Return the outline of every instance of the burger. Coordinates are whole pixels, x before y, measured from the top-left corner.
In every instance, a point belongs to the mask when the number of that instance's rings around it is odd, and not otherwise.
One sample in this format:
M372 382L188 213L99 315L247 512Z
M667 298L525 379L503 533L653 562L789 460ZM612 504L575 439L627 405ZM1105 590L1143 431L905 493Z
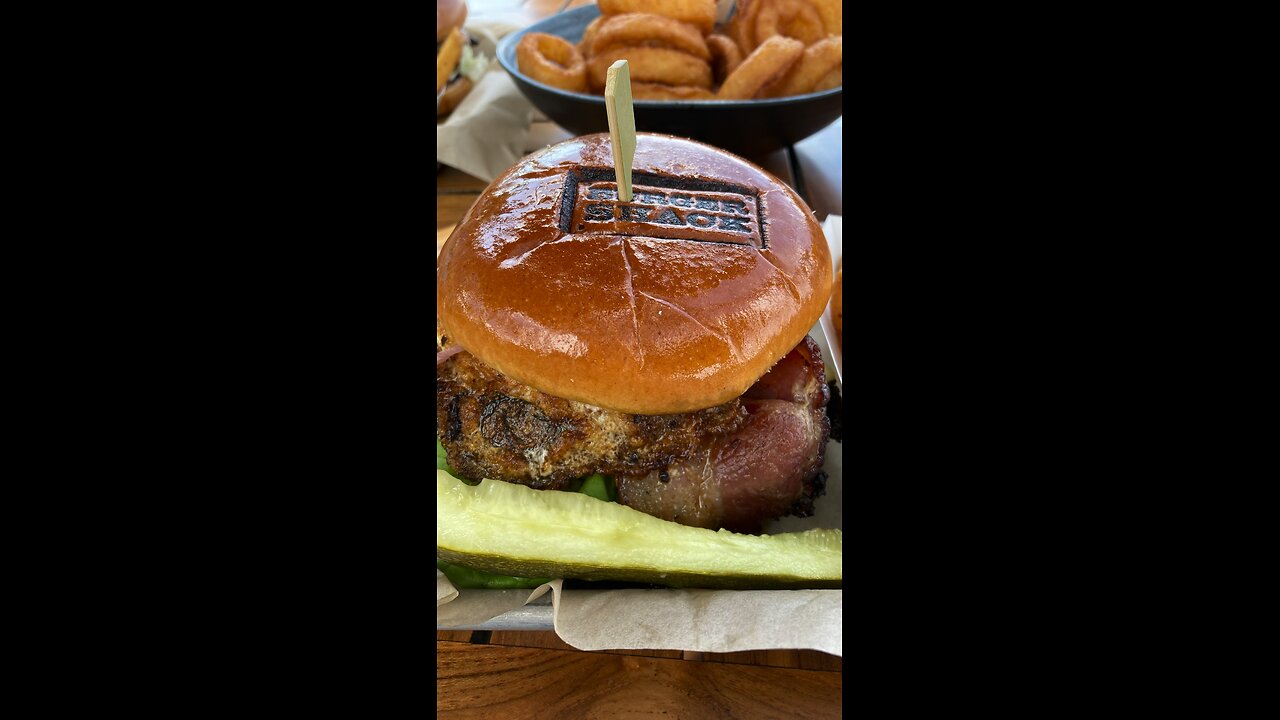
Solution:
M460 104L484 70L484 57L476 50L477 42L467 34L463 27L467 16L466 0L437 0L437 117L442 118L448 115Z
M633 162L631 200L620 198L608 134L574 138L525 158L490 185L446 240L437 260L436 433L453 476L485 481L520 506L503 515L478 513L474 522L504 526L479 530L499 546L459 553L493 571L529 570L530 563L503 563L503 558L544 539L551 528L589 514L587 536L602 536L601 503L568 510L553 504L586 477L606 476L627 529L614 535L673 538L656 543L671 551L685 535L758 534L764 521L786 515L809 515L824 489L823 458L829 434L827 377L819 348L808 335L832 295L832 264L827 244L811 212L793 191L756 165L707 145L671 136L639 133ZM596 573L609 557L531 566L540 571L626 579L654 573ZM839 531L824 531L822 552L836 556L835 582L839 582ZM691 555L721 553L691 539ZM482 500L470 496L457 514L472 513ZM539 525L539 513L554 513L563 519ZM666 578L668 569L659 564L645 566ZM701 571L685 568L684 585Z

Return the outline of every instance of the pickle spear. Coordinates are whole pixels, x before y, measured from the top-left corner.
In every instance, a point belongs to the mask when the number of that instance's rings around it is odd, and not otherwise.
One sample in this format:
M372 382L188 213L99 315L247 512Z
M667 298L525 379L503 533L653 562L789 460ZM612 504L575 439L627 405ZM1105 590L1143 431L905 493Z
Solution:
M577 493L533 489L501 481L485 480L472 487L443 470L437 469L437 555L444 560L493 573L529 577L555 577L642 582L678 587L753 589L806 588L838 588L842 586L842 531L823 529L773 535L747 535L689 527L666 521L615 503L605 502Z

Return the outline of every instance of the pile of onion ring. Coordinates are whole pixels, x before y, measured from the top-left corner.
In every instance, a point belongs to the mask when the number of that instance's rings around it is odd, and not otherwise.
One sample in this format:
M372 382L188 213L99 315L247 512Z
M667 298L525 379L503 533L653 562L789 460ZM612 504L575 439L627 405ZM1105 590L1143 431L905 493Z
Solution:
M521 38L516 49L517 62L521 72L533 80L565 90L577 92L587 92L586 67L582 57L571 43L559 37L542 33L528 33Z
M735 12L725 26L716 26L716 0L597 0L601 15L589 24L576 47L561 38L538 33L527 34L516 48L520 72L535 80L564 90L602 94L608 67L619 59L629 60L633 97L637 100L737 100L791 96L842 86L842 10L839 0L738 0Z

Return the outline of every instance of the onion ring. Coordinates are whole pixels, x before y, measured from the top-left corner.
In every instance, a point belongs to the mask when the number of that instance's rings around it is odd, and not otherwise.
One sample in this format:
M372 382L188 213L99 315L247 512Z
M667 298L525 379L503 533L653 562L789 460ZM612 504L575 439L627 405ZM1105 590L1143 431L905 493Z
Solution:
M762 97L777 97L797 95L812 92L819 81L834 71L842 71L842 35L825 39L806 48L797 62L775 85L766 89Z
M716 95L706 88L687 86L672 86L656 83L636 82L631 85L633 98L639 100L691 100L714 99Z
M710 89L712 76L710 66L707 62L683 52L666 48L644 47L623 47L610 49L594 57L587 63L588 79L592 92L604 91L608 67L619 59L628 60L632 82L651 82L677 86L691 86Z
M582 39L577 46L578 50L586 58L589 54L589 49L597 31L606 19L606 16L601 15L593 20L585 27Z
M528 33L520 39L516 49L519 71L532 79L550 86L574 92L586 92L586 73L584 60L573 45L563 38L543 33Z
M743 59L743 54L736 42L727 36L719 34L711 34L704 40L712 55L712 62L715 79L722 83L741 63Z
M639 13L630 13L610 17L597 31L590 46L589 56L597 55L612 47L651 45L666 46L695 56L703 60L711 60L711 53L699 30L692 25L662 15Z
M459 61L464 40L461 30L454 28L443 43L437 55L437 96L441 92Z
M700 29L703 34L708 34L712 31L716 17L716 0L598 0L599 9L602 15L615 15L627 13L650 13L664 16L694 25Z
M827 35L842 35L842 9L841 0L809 0L820 17Z
M751 53L725 81L717 93L718 99L751 99L767 85L785 74L794 65L804 52L804 44L798 40L778 35L769 38Z
M842 68L837 68L826 75L816 84L811 92L816 92L830 89L842 86Z
M827 34L821 18L815 8L804 0L761 0L761 5L751 29L753 39L757 47L767 39L775 35L782 35L800 40L807 46L822 40Z
M726 27L726 33L735 40L744 56L750 54L756 47L753 37L753 30L755 18L761 6L760 0L740 0L734 15Z

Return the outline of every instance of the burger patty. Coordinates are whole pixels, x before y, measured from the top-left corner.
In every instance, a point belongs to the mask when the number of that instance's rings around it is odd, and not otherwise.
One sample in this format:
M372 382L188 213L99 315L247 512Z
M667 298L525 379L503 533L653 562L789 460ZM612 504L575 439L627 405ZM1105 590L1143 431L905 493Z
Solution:
M437 366L437 433L446 450L450 465L464 477L496 479L523 484L539 489L564 489L570 482L593 473L641 475L667 467L689 457L708 438L725 436L747 423L747 413L739 400L693 413L649 416L620 413L547 395L531 387L513 381L462 350Z

